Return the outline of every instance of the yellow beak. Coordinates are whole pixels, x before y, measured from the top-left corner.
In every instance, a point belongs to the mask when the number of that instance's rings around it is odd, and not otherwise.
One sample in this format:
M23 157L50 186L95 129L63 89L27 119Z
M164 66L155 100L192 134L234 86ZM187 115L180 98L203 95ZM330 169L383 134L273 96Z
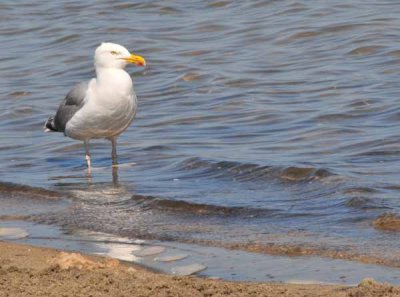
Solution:
M146 62L144 58L138 55L131 54L131 56L126 58L121 58L124 60L129 63L132 63L138 66L146 66Z

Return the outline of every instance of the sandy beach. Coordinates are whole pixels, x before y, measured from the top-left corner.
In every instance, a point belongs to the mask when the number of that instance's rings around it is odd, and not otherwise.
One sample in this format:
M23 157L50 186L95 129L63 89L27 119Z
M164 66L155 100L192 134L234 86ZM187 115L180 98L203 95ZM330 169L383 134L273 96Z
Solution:
M179 277L157 273L136 265L128 265L111 258L96 257L52 249L42 248L5 242L0 242L0 296L339 296L400 296L400 287L377 283L372 280L363 280L357 287L349 287L334 285L313 285L307 284L301 285L274 283L231 282L193 277Z

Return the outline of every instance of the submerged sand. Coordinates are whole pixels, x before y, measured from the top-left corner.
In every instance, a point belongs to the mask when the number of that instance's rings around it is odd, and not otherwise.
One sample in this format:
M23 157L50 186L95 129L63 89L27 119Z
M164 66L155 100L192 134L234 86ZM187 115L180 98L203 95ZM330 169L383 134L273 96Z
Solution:
M192 277L179 277L156 273L136 265L128 265L113 259L69 253L53 249L41 248L4 242L0 242L0 296L115 296L297 296L389 296L400 296L400 287L377 283L372 280L365 280L356 287L349 287L334 285L302 285L267 283L233 282Z

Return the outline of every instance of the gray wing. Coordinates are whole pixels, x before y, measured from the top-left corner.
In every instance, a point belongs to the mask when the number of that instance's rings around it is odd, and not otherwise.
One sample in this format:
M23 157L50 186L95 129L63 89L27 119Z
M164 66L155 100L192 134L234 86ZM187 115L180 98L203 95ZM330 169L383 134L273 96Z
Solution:
M64 99L60 104L55 116L54 115L54 120L53 124L56 131L60 132L64 132L67 123L78 110L83 106L89 82L82 82L73 87L69 92Z

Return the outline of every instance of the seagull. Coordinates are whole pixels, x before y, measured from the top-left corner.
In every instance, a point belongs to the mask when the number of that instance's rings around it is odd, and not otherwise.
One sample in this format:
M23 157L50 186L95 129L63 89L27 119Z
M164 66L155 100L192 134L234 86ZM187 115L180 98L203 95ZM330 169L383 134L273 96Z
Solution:
M96 77L86 82L82 82L73 87L62 101L55 115L49 117L45 124L45 131L63 132L64 135L74 139L83 141L85 146L87 168L90 173L91 167L91 159L89 147L89 140L96 138L105 138L110 140L112 144L112 165L117 167L117 153L116 149L117 137L124 131L125 131L135 118L137 107L137 99L134 91L131 76L123 69L130 63L140 66L146 66L145 58L131 53L124 47L114 43L103 43L95 49L94 62L96 73Z

